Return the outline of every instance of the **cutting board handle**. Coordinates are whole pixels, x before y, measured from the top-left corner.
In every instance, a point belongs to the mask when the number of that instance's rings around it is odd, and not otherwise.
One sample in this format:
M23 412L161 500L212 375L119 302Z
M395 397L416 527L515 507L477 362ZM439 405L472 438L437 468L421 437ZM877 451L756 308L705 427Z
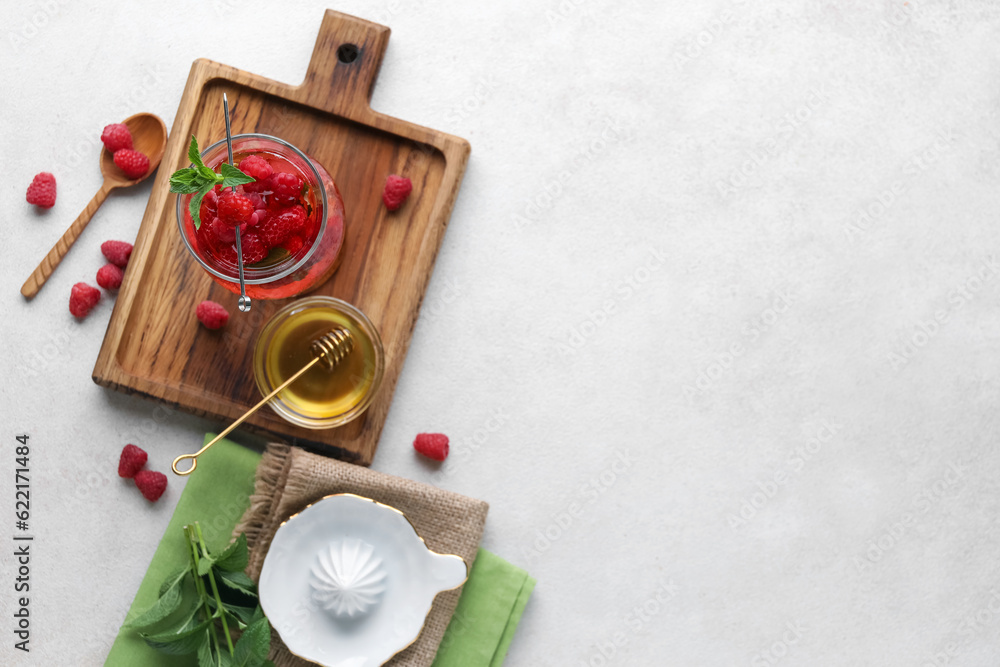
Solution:
M370 106L371 92L388 44L390 29L385 26L327 9L325 13L303 83L296 90L299 102L343 116L359 120L372 113Z

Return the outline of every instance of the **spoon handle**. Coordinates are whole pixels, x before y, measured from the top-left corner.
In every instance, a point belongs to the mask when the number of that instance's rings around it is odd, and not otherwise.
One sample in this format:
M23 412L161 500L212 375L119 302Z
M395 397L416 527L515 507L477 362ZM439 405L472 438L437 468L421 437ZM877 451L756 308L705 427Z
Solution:
M203 446L198 452L177 457L173 462L171 467L174 473L181 476L189 475L196 469L198 457L240 425L283 390L291 384L322 359L322 356L316 356L292 376L285 381L257 403L211 441ZM191 460L191 467L186 470L180 470L178 466L180 462L189 459Z
M113 188L105 182L84 209L43 259L23 285L20 291L23 296L29 299L34 297L52 274L108 195Z

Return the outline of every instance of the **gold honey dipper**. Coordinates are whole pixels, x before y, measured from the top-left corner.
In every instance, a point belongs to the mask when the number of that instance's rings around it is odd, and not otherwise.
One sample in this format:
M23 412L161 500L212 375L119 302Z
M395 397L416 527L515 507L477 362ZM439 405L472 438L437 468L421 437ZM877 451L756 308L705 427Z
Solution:
M187 454L177 457L171 466L174 473L181 476L190 475L197 467L197 459L211 447L231 432L283 390L319 362L327 371L331 371L353 350L354 342L352 334L344 328L334 328L310 343L310 350L314 358L271 392L207 444L194 454ZM178 464L188 458L193 462L190 468L183 471L178 469Z

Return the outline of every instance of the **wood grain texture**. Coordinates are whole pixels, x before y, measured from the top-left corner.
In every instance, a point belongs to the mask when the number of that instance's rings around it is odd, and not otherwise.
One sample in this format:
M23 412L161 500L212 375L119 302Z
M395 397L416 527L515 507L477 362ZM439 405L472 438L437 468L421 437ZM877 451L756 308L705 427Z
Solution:
M343 262L333 277L313 292L346 300L364 310L380 332L386 352L386 371L380 393L362 418L336 429L310 430L288 424L271 410L262 410L246 423L251 429L367 466L372 461L431 272L471 150L465 140L380 114L369 108L370 95L390 34L386 27L328 10L324 17L304 82L293 87L203 59L193 64L135 246L93 374L100 385L158 400L180 409L224 421L232 421L260 399L251 368L253 347L264 322L288 301L255 300L251 314L238 313L235 296L214 283L185 248L175 218L176 195L169 193L169 174L186 164L186 148L193 133L204 146L224 136L221 95L228 93L234 133L257 132L279 136L297 146L326 167L341 190L346 210L346 238ZM394 173L409 177L415 185L411 197L399 211L389 213L380 202L385 177ZM233 314L228 325L218 332L199 327L194 315L196 303L209 298L227 305ZM343 63L336 53L346 44L356 47L357 58Z
M23 285L20 291L23 296L30 299L34 297L52 274L86 227L95 213L105 200L114 187L105 182L83 210L41 261Z

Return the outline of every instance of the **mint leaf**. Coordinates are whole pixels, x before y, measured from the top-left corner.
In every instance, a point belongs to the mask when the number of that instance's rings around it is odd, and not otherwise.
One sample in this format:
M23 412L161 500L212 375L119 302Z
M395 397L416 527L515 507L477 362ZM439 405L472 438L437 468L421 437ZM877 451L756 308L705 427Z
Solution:
M165 592L151 607L127 624L127 627L134 628L147 628L160 622L172 613L179 607L182 597L179 587L171 586Z
M216 564L219 569L233 572L242 571L247 567L248 561L248 548L245 534L241 533L235 541L228 546L216 559Z
M227 604L224 603L224 607L227 613L237 617L245 625L250 625L260 619L256 617L256 609L259 609L259 606L254 608Z
M192 135L188 153L188 157L191 163L196 166L205 166L200 155L200 151L196 137Z
M218 571L219 577L223 584L232 589L256 598L255 583L244 572L230 572L223 570Z
M233 667L260 667L268 655L271 640L270 627L266 619L261 619L247 628L235 646L232 663Z
M174 655L184 655L196 652L200 649L201 643L209 641L209 626L212 621L208 620L201 623L188 630L178 633L165 633L152 635L142 634L143 638L149 646L163 653Z
M261 606L259 604L254 611L253 617L251 619L250 623L255 622L265 617Z
M223 178L222 183L223 187L230 187L255 182L256 179L246 174L233 165L226 163L220 164L220 173Z
M184 169L174 172L170 178L170 191L175 193L186 194L196 192L200 187L199 175L197 171L189 169Z
M196 169L204 183L212 182L214 184L222 181L222 177L210 168L204 165L198 165Z
M184 567L170 574L161 585L159 592L161 597L166 593L168 589L178 586L184 578L190 571L190 567Z
M197 617L199 612L202 608L202 604L198 597L194 596L181 606L182 611L178 614L176 619L169 624L165 623L158 624L157 634L174 634L186 631L194 627L198 621ZM138 630L149 630L149 627Z
M215 657L212 647L211 641L207 641L200 646L197 653L198 667L218 667L218 662Z
M189 212L194 226L197 231L200 227L201 223L200 218L200 207L202 200L207 193L209 191L214 187L214 183L208 183L203 185L201 189L192 197L189 206Z
M224 650L216 650L211 641L204 643L198 653L198 667L231 667L232 663L232 657Z
M200 558L198 564L198 575L203 576L207 575L214 565L214 560L209 554L203 554Z

